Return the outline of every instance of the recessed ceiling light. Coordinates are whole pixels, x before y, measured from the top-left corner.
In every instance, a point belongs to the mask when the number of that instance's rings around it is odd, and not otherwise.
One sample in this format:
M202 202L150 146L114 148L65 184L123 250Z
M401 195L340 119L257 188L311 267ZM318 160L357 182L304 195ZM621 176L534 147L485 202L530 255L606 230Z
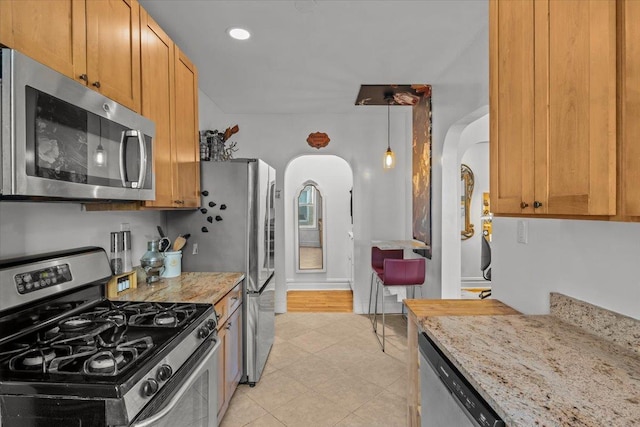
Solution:
M248 30L241 28L236 28L231 28L227 31L230 37L231 37L238 40L245 40L249 39L251 35Z

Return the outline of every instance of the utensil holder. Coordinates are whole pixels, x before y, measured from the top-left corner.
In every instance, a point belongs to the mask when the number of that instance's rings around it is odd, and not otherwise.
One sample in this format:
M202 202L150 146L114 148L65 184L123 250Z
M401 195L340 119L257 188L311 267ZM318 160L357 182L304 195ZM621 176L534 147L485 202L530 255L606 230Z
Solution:
M181 267L182 251L168 251L164 253L164 270L161 275L161 277L168 278L177 277L181 275Z

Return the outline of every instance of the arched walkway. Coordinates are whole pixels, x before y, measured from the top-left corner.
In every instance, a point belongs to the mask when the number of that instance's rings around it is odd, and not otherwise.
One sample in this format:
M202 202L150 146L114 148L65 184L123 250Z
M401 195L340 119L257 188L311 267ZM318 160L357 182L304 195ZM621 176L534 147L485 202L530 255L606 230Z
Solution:
M442 214L442 273L441 277L442 287L441 298L460 298L461 276L461 254L460 217L459 213L461 192L460 187L460 165L462 156L467 149L476 143L489 141L489 106L483 106L461 119L449 128L445 137L442 159L442 198L441 202Z
M286 290L348 290L352 289L353 273L353 241L349 234L353 228L351 213L351 191L353 187L353 173L350 164L340 157L333 155L303 155L293 159L287 164L284 174L284 231L285 245L284 249L285 265ZM326 265L322 270L300 271L296 264L297 257L296 232L297 228L298 194L306 182L314 182L322 191L323 216L322 221L324 241L323 246Z

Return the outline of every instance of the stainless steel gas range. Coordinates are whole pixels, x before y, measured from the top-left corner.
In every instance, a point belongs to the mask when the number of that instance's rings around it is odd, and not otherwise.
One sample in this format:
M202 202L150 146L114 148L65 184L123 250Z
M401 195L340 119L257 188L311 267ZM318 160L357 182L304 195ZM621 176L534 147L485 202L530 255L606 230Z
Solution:
M0 425L4 427L83 426L217 426L217 323L214 308L211 304L117 302L104 299L104 286L111 276L107 255L102 248L89 247L0 261Z

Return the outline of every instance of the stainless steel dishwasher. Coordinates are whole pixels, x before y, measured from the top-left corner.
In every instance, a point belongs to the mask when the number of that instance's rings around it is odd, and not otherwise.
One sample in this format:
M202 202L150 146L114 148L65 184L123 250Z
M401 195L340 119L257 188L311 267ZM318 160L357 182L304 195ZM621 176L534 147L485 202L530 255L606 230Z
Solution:
M504 427L505 423L460 373L425 333L420 333L418 337L420 352L421 423L422 427L478 427Z

